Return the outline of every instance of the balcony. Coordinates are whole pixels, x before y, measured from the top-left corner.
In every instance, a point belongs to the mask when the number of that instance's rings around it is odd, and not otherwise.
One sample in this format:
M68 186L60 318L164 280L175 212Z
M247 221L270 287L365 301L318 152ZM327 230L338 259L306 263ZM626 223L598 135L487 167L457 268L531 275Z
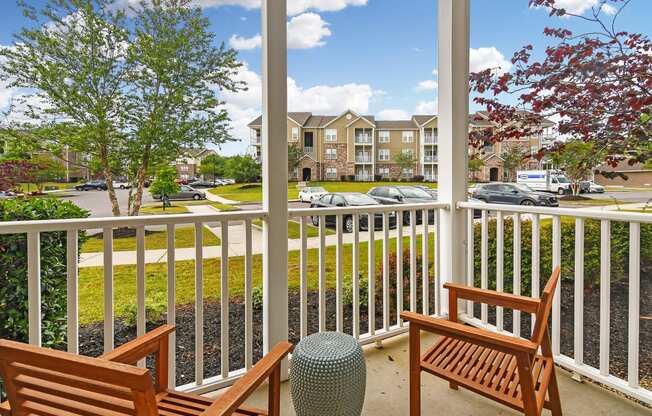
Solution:
M424 158L424 163L437 163L438 161L438 156L436 155L425 155Z
M431 135L426 134L425 136L424 134L424 144L427 145L436 145L438 141L437 138L437 136Z
M372 136L369 134L359 134L355 136L355 141L353 142L357 145L371 145L372 143Z
M315 151L314 147L310 146L304 146L303 149L303 153L305 154L314 155Z
M363 155L357 154L355 157L355 162L358 163L362 163L366 164L368 163L372 163L372 160L371 155Z
M255 137L251 137L250 142L252 146L260 146L262 143L262 137L260 136L253 136Z

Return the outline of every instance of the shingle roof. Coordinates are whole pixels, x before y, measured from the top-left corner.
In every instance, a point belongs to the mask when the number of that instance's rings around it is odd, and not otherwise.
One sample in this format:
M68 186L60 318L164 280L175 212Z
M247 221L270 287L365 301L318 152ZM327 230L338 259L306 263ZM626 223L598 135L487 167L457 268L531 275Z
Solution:
M376 122L377 129L417 129L416 124L411 120L380 120Z
M433 118L437 116L435 115L414 115L413 118L414 122L415 120L417 124L422 125L429 121Z
M312 115L312 113L308 112L288 112L288 117L295 121L302 126L304 126L306 122Z

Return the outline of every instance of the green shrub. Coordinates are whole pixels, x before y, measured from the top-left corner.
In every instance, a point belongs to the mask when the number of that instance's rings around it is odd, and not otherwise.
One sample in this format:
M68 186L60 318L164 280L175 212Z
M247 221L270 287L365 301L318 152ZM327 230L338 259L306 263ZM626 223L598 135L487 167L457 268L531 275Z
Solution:
M599 286L600 276L600 221L588 219L585 221L584 240L584 268L585 284L588 289L593 289ZM627 277L629 257L629 224L622 222L611 222L611 279L617 281ZM571 280L574 276L575 250L575 220L570 218L561 218L561 255L562 277ZM530 220L523 220L521 226L521 279L522 294L529 295L531 286L532 258L532 225ZM552 270L552 219L542 219L540 229L540 265L541 287L545 284ZM512 292L513 274L513 218L504 218L504 288L506 292ZM496 279L496 222L493 218L489 221L488 234L488 280L490 289L495 289ZM641 266L644 273L652 269L652 226L644 224L641 227ZM481 224L476 223L474 227L474 276L476 285L480 286L481 250Z
M353 295L354 293L352 277L350 274L345 276L343 285L342 289L343 295L343 303L348 305L353 303ZM359 294L358 298L360 307L367 307L368 303L368 278L360 276L359 281Z
M252 305L254 309L261 309L263 306L263 288L259 286L257 286L252 289Z
M27 241L26 234L0 235L0 337L20 341L28 341L27 256ZM41 309L43 345L61 348L66 341L66 232L40 233L41 295ZM0 200L0 221L20 221L74 218L83 218L88 216L88 212L67 201L50 198L31 198L29 199L10 199ZM84 233L80 233L80 248L86 237Z

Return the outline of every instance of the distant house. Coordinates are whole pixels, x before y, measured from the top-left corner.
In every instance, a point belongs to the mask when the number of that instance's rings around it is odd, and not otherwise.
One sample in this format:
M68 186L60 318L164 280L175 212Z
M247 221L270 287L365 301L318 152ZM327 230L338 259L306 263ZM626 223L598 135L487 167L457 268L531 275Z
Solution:
M176 159L172 164L176 167L177 175L181 180L192 180L200 177L200 167L202 162L207 156L217 154L213 149L189 149L181 156Z
M595 174L595 182L601 185L610 186L622 186L645 187L652 187L652 169L646 168L643 164L639 163L630 166L627 161L622 161L615 167L610 166L605 164L596 168L596 171L611 172L625 175L627 179L620 176L612 178L607 177L600 174Z

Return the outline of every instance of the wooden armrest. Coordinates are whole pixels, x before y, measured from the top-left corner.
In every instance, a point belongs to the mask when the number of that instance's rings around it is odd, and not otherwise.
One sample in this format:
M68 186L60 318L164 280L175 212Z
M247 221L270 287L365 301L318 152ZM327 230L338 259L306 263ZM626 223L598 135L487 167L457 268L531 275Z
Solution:
M201 414L208 416L225 416L232 415L244 402L260 385L265 379L271 376L274 371L280 369L281 361L292 351L293 347L289 342L282 342L278 344L241 378L210 406Z
M159 350L162 342L167 346L169 338L168 335L175 331L175 326L171 325L163 325L125 344L124 344L110 352L103 354L100 358L110 361L134 365L140 360Z
M489 331L442 319L434 318L411 312L402 312L400 317L404 320L409 321L411 325L416 325L421 329L431 332L489 347L496 350L508 353L521 352L536 353L538 346L534 343L530 341Z
M456 299L459 298L492 305L504 307L530 313L536 313L541 300L528 297L499 292L491 290L477 288L451 283L445 283L444 285Z

